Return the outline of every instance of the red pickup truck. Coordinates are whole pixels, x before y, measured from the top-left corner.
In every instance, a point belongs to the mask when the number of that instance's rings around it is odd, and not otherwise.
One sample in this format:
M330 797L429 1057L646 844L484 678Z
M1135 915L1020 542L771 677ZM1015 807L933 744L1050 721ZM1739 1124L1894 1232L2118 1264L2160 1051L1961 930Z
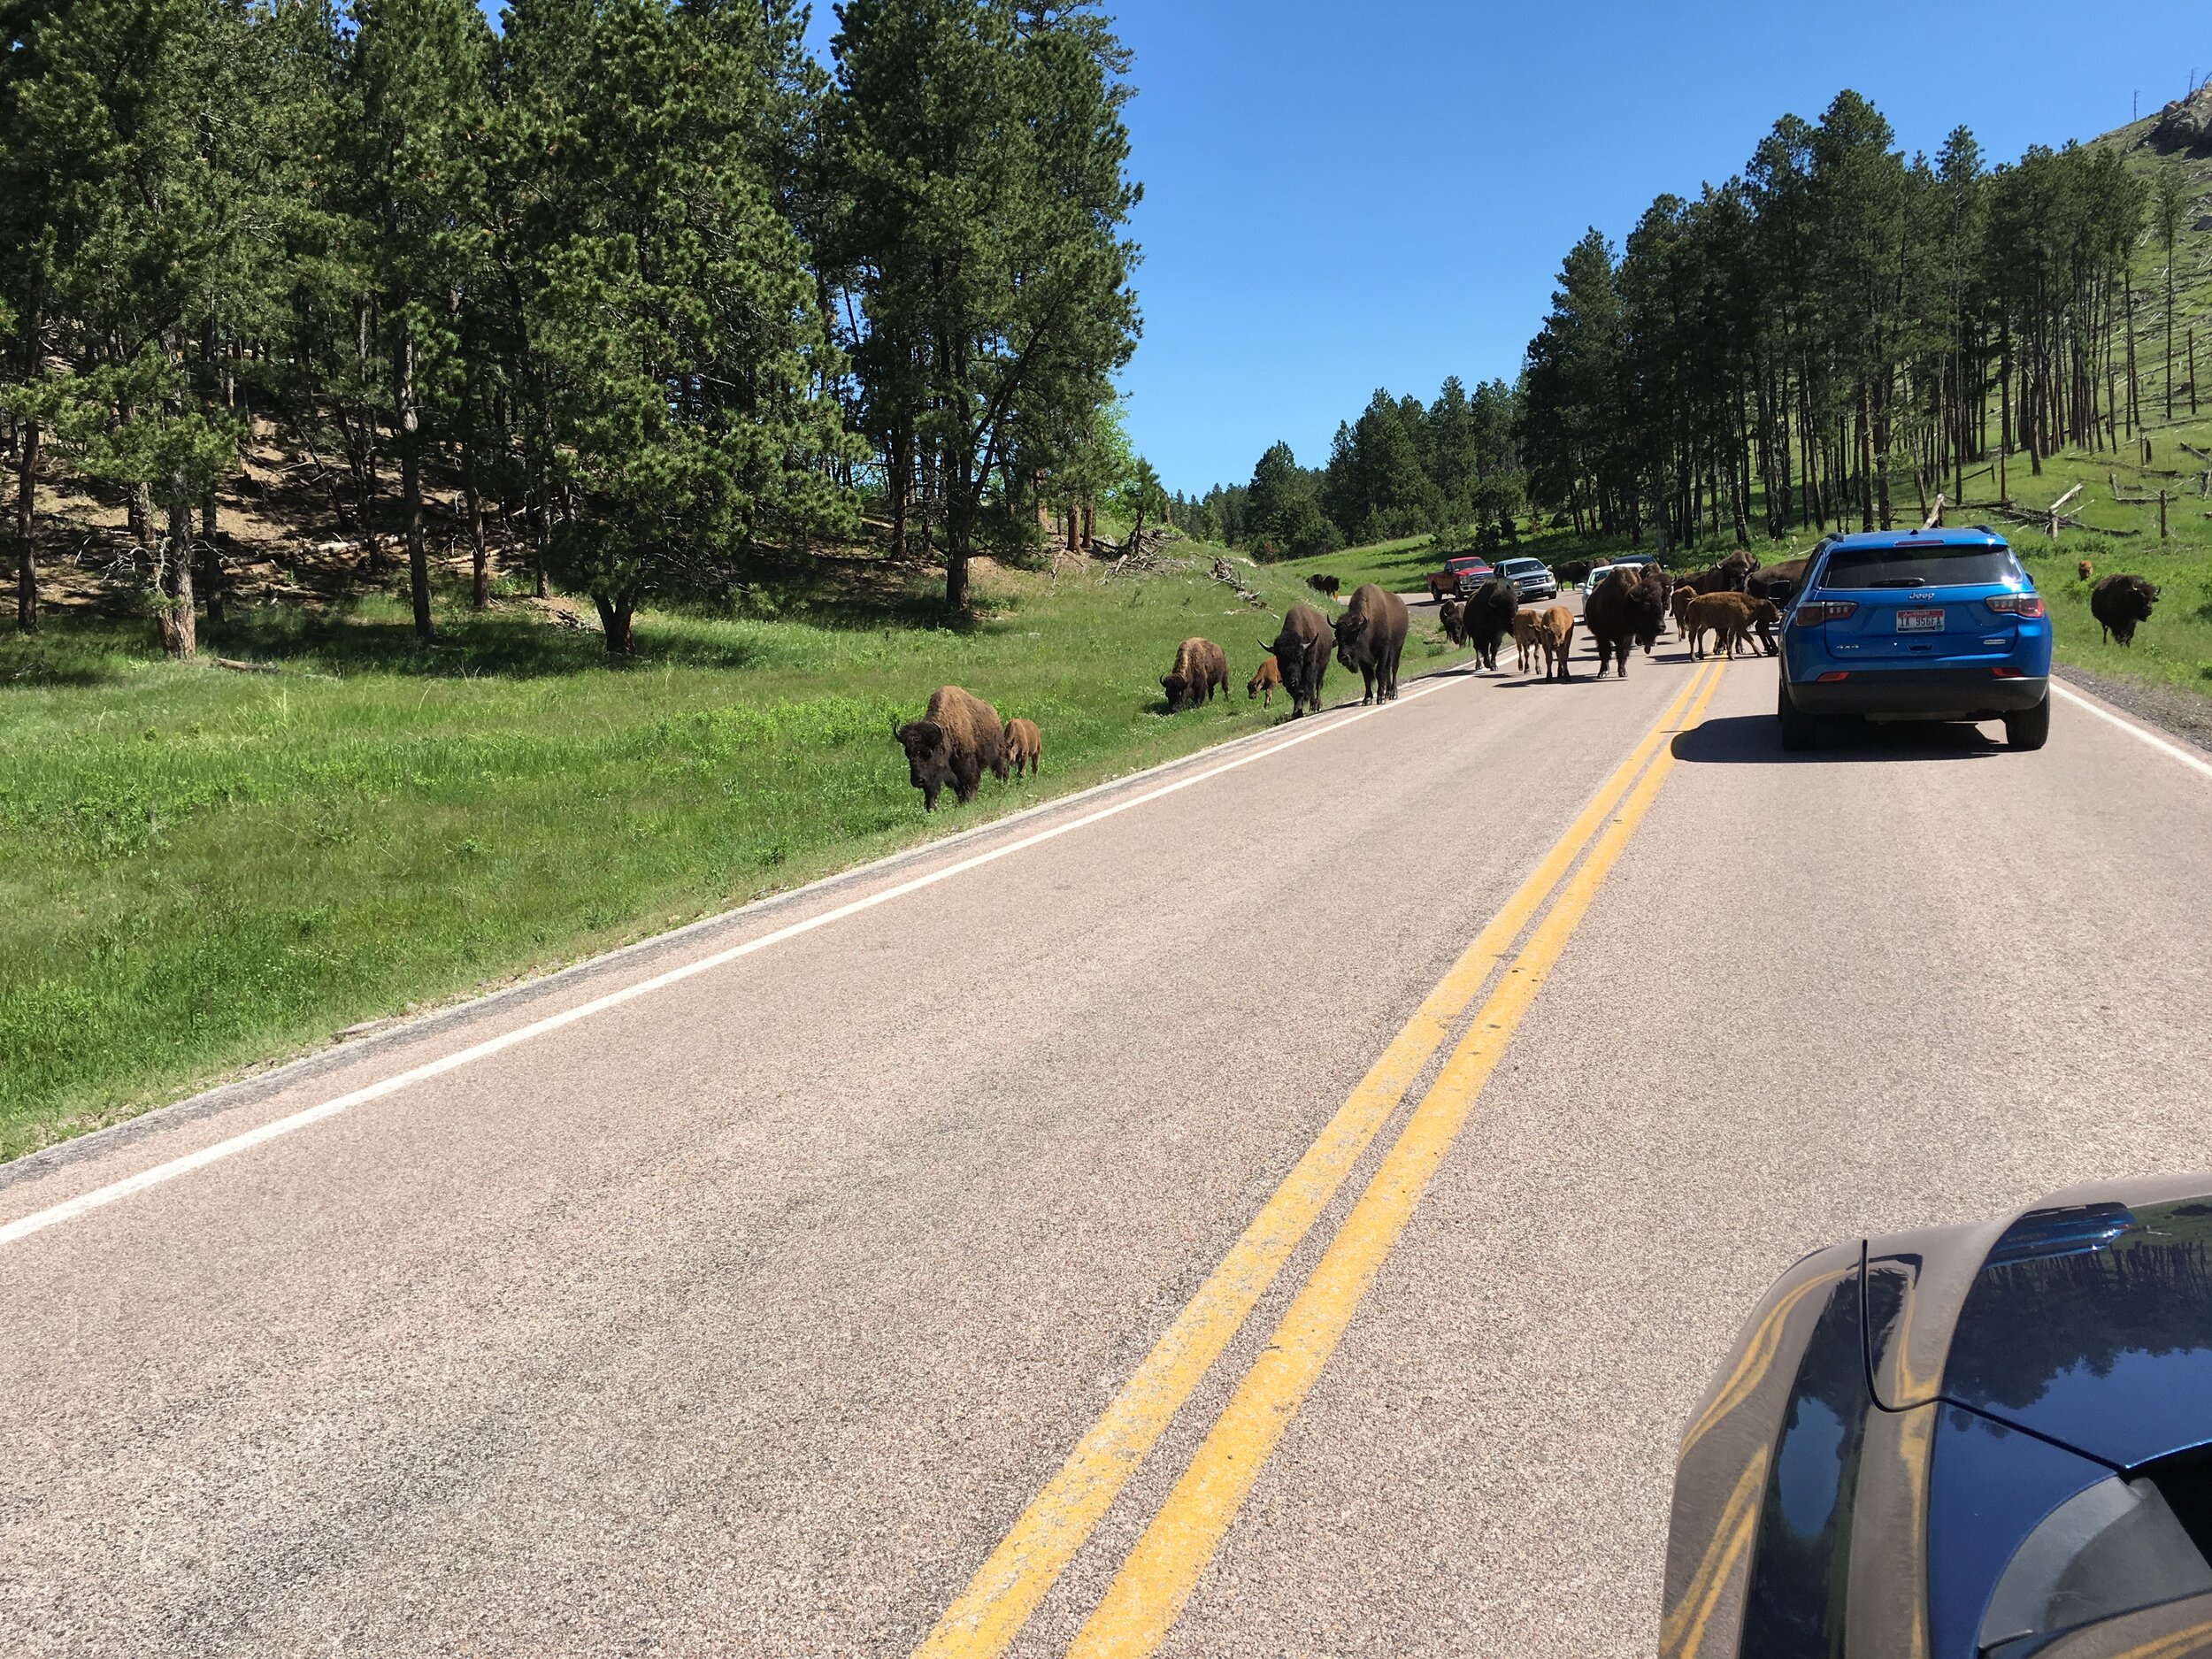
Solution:
M1470 594L1494 574L1494 566L1479 556L1461 556L1448 559L1442 570L1431 574L1426 580L1431 599L1439 600Z

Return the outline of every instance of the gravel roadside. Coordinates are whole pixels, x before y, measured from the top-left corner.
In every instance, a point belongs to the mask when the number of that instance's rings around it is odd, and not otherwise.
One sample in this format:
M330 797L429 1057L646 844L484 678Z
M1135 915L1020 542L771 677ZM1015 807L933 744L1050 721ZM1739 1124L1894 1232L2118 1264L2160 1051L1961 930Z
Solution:
M2056 664L2055 671L2059 677L2177 738L2212 753L2212 700L2184 689L2154 683L2119 680L2069 664Z

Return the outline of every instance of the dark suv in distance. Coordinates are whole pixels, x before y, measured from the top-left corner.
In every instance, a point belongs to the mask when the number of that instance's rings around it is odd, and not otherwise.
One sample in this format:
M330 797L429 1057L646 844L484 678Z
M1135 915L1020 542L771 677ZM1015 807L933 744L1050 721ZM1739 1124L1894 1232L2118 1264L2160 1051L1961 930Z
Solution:
M1785 749L1809 749L1823 716L1967 721L2001 718L2011 748L2039 749L2047 739L2053 629L2044 603L2003 538L1979 526L1972 529L1878 533L1833 537L1816 550L1786 618L1778 712Z

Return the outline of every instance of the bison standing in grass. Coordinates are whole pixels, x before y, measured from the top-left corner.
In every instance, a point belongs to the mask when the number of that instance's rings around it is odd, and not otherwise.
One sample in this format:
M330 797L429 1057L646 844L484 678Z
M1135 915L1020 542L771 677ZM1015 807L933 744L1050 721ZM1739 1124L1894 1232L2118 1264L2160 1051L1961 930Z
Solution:
M1040 729L1034 722L1019 718L1005 722L1002 730L1002 760L996 774L1004 780L1009 770L1018 779L1025 770L1033 779L1037 773L1041 753L1041 736Z
M972 800L987 769L1003 777L1003 727L994 707L957 687L946 686L932 693L923 718L901 725L893 721L893 733L909 758L910 783L924 793L926 810L933 810L940 792L949 783L962 805Z
M1640 570L1617 565L1586 598L1583 622L1595 646L1599 662L1599 677L1603 678L1609 663L1620 678L1624 678L1626 660L1632 646L1647 635L1655 639L1666 616L1664 587L1647 580Z
M2104 577L2091 592L2090 611L2108 640L2115 640L2124 647L2131 647L2138 625L2149 619L2161 590L2139 574L2123 573Z
M1263 702L1263 710L1271 707L1272 691L1282 687L1282 680L1276 657L1270 653L1264 656L1248 683L1248 701L1256 697Z
M1494 577L1484 582L1468 600L1463 611L1463 626L1468 641L1473 644L1484 670L1495 670L1501 641L1512 631L1518 607L1518 589L1509 579Z
M1230 694L1225 653L1220 645L1202 637L1191 637L1179 643L1171 671L1159 680L1171 714L1207 703L1217 688L1226 700Z
M1309 587L1318 593L1333 596L1338 593L1340 585L1339 577L1332 574L1316 573L1307 578Z
M1375 583L1367 583L1356 589L1344 613L1333 625L1338 659L1345 668L1360 672L1364 687L1363 704L1391 701L1396 698L1399 667L1409 623L1404 601Z
M1277 664L1283 687L1292 698L1294 719L1318 709L1333 640L1329 621L1316 607L1301 603L1288 608L1276 641L1263 643L1261 649L1273 657Z

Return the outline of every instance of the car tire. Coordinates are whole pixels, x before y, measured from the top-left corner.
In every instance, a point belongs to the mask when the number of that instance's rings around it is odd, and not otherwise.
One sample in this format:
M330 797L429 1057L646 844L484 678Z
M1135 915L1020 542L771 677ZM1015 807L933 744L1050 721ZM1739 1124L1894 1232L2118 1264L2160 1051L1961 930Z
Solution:
M2047 691L2045 697L2032 708L2004 715L2003 721L2008 748L2024 751L2039 749L2046 745L2049 730L2050 700Z
M1814 749L1816 742L1816 722L1813 717L1798 709L1791 698L1786 680L1778 680L1777 712L1780 729L1782 749L1789 752L1805 752Z

